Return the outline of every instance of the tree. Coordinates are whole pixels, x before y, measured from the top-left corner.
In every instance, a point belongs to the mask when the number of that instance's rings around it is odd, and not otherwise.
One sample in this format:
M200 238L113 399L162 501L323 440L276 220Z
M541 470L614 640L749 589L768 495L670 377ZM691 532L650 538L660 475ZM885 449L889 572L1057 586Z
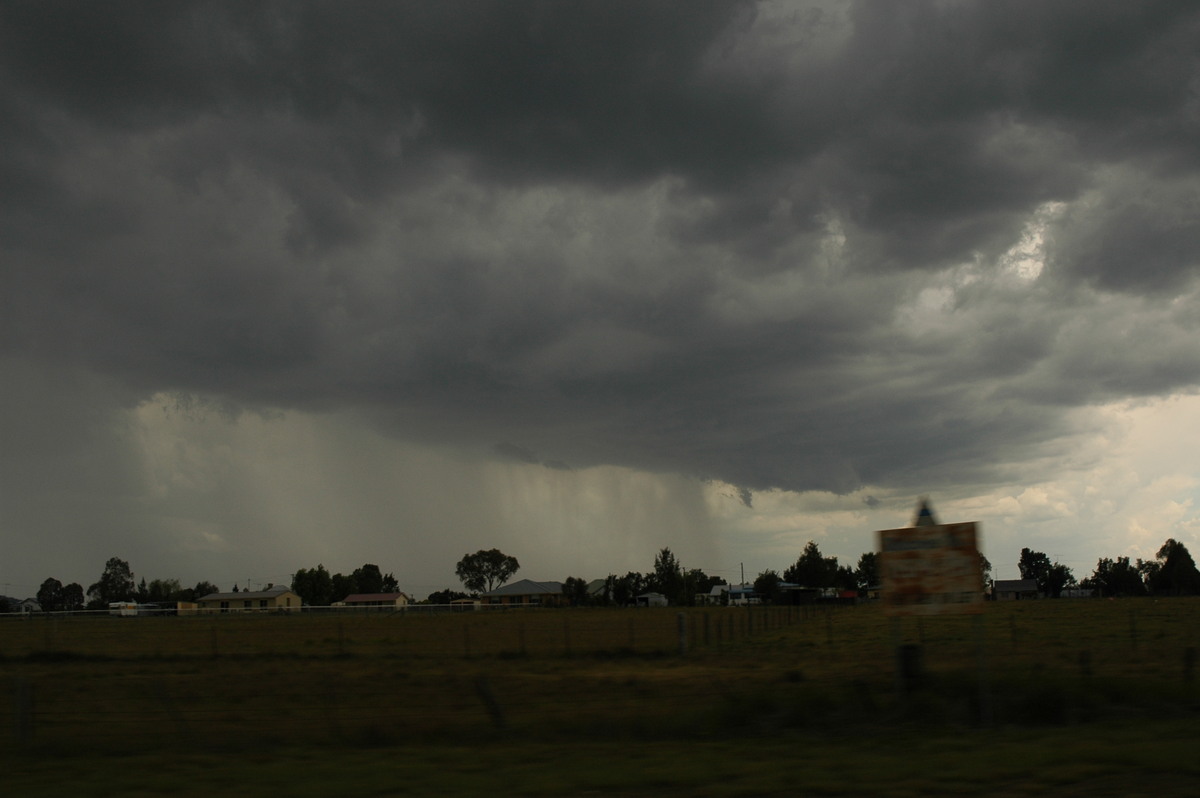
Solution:
M592 598L587 589L588 582L582 578L568 577L562 585L562 593L568 604L575 606L589 606L592 602Z
M303 604L310 606L327 606L332 603L333 590L332 577L322 563L311 570L300 569L293 575L292 590L300 596Z
M754 593L760 598L763 603L772 604L777 601L781 591L779 586L782 580L778 573L772 569L766 569L758 574L753 583Z
M374 564L367 563L353 572L353 577L356 588L355 592L368 594L383 593L384 577L378 566Z
M504 554L497 549L491 549L465 555L456 565L456 574L467 589L475 593L489 592L496 587L505 583L519 570L519 563L515 557Z
M1076 583L1070 568L1056 561L1052 562L1045 553L1034 551L1028 548L1022 548L1018 564L1022 579L1034 579L1041 594L1055 598L1060 597L1063 589Z
M667 597L672 604L678 605L687 603L684 593L684 583L682 566L669 548L662 548L655 558L653 576L653 589Z
M1184 544L1173 539L1167 539L1156 555L1161 564L1149 581L1149 587L1155 594L1176 596L1185 595L1195 595L1200 592L1200 572Z
M1035 579L1039 592L1045 593L1045 586L1051 565L1049 557L1044 553L1034 551L1028 548L1021 549L1018 565L1019 571L1022 579Z
M980 553L981 589L985 595L990 593L994 585L992 575L993 567L987 557Z
M606 590L611 598L612 602L618 606L626 606L635 602L637 596L648 590L647 577L639 573L630 571L625 576L619 577L610 574L606 580L607 585Z
M1103 596L1107 597L1144 595L1146 590L1141 574L1130 562L1129 557L1119 557L1114 560L1107 558L1099 559L1094 574L1083 581L1082 586L1087 588L1096 590Z
M854 569L847 566L835 566L834 577L834 586L843 591L857 591L857 580ZM836 558L832 558L836 564Z
M150 581L146 587L143 600L152 603L165 603L173 601L188 600L181 597L183 591L178 579L172 578L168 579L155 579Z
M443 590L430 593L425 602L429 604L449 604L454 600L471 597L466 593L455 591L448 588Z
M708 575L700 569L687 569L683 575L683 594L686 604L690 606L695 605L698 596L706 596L710 594L713 587L718 584L722 584L722 580L717 577Z
M348 596L356 593L365 592L360 590L354 573L348 576L340 573L336 573L331 578L332 601L342 601Z
M386 593L393 593L400 592L398 582L393 573L389 572L383 576L382 583L382 588L381 592Z
M193 587L185 591L180 600L189 601L195 601L208 595L221 592L218 586L207 581L202 580ZM190 591L190 597L186 594Z
M860 556L855 573L856 588L863 594L873 587L878 587L880 583L878 556L877 552L865 552Z
M77 583L71 583L63 587L62 594L62 609L69 612L75 612L83 609L85 605L84 592L82 586Z
M786 569L783 575L784 581L808 588L822 588L835 587L839 580L837 557L823 557L815 541L809 541L795 564Z
M115 557L108 560L99 581L88 588L89 606L98 609L105 609L111 602L132 600L136 592L134 576L127 562Z
M63 586L60 581L54 578L47 578L42 584L36 594L36 600L43 612L55 612L63 609Z

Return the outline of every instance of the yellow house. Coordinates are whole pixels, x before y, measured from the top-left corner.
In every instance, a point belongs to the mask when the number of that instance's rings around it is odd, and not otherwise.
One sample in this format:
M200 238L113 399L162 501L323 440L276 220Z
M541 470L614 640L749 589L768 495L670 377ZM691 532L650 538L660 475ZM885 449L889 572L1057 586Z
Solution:
M408 596L402 592L385 593L350 594L340 603L347 608L371 611L395 611L404 609L409 602Z
M220 612L224 613L241 612L287 612L300 611L302 604L300 596L287 587L268 585L267 589L260 591L246 591L226 593L211 593L196 600L197 608L200 613Z

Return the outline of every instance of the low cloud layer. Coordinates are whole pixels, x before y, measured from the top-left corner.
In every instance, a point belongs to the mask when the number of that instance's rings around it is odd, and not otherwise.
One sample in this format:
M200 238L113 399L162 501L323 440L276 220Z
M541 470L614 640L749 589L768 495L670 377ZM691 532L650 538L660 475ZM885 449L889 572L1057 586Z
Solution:
M1200 261L1200 13L1188 3L915 2L630 3L171 3L146 6L8 2L0 12L0 349L6 381L5 468L9 527L24 518L20 487L54 485L68 494L97 479L88 460L105 458L113 419L158 395L190 396L225 413L342 413L407 445L451 448L558 472L607 466L728 483L747 507L757 491L977 494L1016 478L1037 482L1076 468L1085 407L1192 392L1200 379L1197 278Z

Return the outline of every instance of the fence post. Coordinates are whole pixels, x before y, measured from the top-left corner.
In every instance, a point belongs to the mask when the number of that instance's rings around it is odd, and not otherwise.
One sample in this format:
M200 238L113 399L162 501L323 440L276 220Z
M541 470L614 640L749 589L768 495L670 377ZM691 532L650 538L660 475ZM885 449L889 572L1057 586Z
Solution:
M685 613L681 612L677 614L679 655L684 656L687 652L687 619Z
M14 704L14 734L17 745L24 745L31 742L34 734L34 702L33 689L28 680L22 677L17 677L14 682L13 700Z

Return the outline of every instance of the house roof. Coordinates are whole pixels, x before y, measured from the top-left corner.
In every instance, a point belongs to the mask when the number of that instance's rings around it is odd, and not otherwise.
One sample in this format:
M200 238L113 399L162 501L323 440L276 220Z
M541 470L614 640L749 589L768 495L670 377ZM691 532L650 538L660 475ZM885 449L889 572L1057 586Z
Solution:
M388 602L393 602L402 597L407 598L406 594L402 592L393 592L389 593L373 593L353 594L346 596L344 603Z
M1020 592L1037 590L1037 584L1035 579L1017 579L1015 580L996 580L994 583L994 591L1018 591Z
M562 582L536 582L525 578L516 582L505 585L483 594L490 597L501 596L512 596L558 594L562 594Z
M250 600L277 597L285 593L294 592L286 586L275 586L266 590L258 591L223 592L212 593L199 598L197 601L228 600Z

